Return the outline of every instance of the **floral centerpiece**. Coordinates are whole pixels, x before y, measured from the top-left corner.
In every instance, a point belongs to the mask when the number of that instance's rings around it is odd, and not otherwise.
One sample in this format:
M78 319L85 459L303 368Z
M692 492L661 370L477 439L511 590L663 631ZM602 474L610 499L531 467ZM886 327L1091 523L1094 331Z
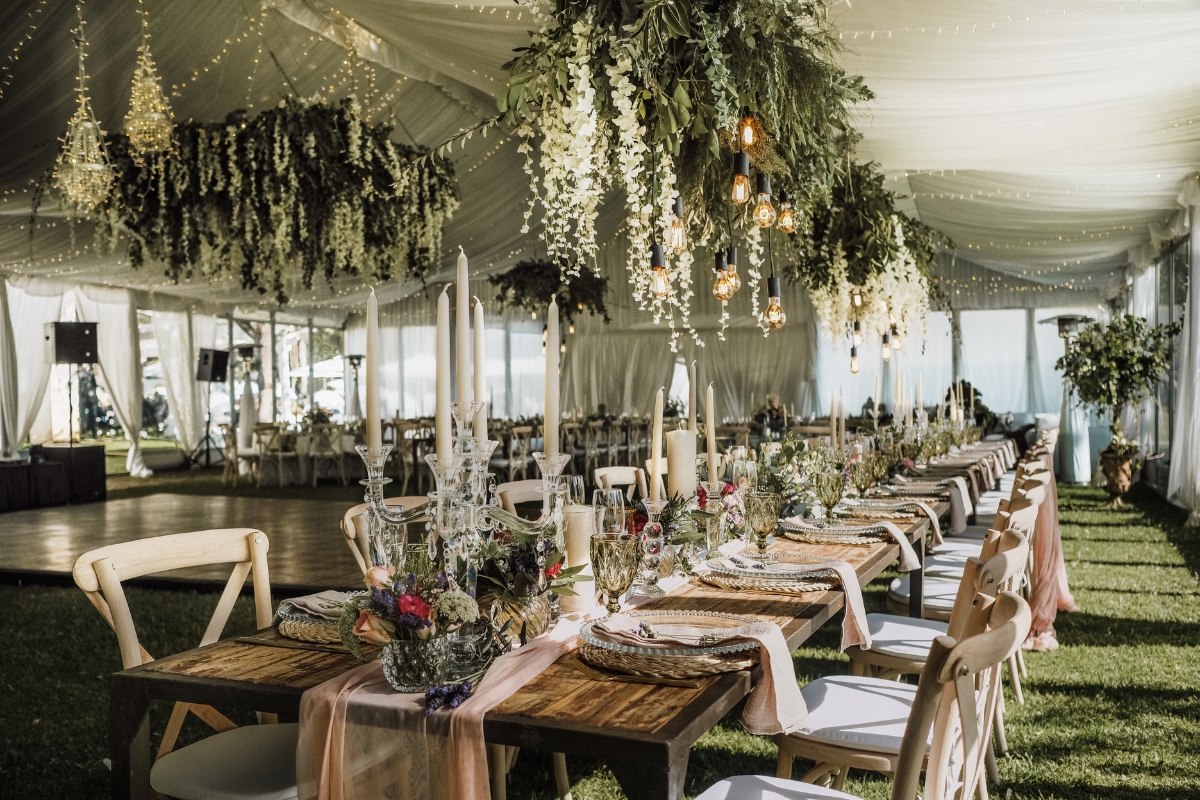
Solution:
M822 445L807 449L804 441L789 433L774 449L768 464L766 458L759 461L767 466L759 470L759 489L779 494L783 499L782 516L790 516L800 512L802 503L806 505L817 499L817 477L837 473L847 475L849 457L844 452Z
M1101 454L1101 463L1106 479L1106 487L1111 496L1110 507L1115 509L1124 506L1120 496L1129 490L1139 446L1124 436L1120 417L1123 409L1146 398L1169 367L1174 338L1183 330L1179 323L1152 326L1143 318L1133 315L1121 315L1107 325L1098 322L1087 326L1067 342L1066 353L1054 364L1075 389L1080 401L1110 415L1113 439Z
M478 618L478 608L474 599L460 589L444 572L436 571L426 558L402 572L391 565L373 566L364 576L369 591L347 602L339 621L340 639L355 656L363 658L360 642L364 641L384 647L382 659L386 678L397 691L407 692L426 691L428 687L444 684L449 666L450 646L447 636Z
M713 515L703 510L707 499L701 486L698 490L699 509L692 505L691 498L685 498L677 494L667 499L666 503L653 521L647 512L644 500L639 504L630 521L629 528L631 533L641 536L661 536L665 545L659 565L660 576L665 577L673 573L677 568L686 574L694 574L694 566L691 562L692 554L690 545L703 539L705 534L698 523L707 522ZM734 488L727 484L730 494Z

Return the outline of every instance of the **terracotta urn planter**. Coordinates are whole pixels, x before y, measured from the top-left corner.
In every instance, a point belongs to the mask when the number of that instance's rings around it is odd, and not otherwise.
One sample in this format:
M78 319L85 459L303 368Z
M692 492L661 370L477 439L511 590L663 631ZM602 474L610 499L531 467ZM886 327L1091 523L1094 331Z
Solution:
M1106 488L1110 496L1109 508L1114 510L1126 507L1121 497L1130 490L1132 481L1132 457L1109 452L1101 452L1100 457L1100 464L1106 479Z

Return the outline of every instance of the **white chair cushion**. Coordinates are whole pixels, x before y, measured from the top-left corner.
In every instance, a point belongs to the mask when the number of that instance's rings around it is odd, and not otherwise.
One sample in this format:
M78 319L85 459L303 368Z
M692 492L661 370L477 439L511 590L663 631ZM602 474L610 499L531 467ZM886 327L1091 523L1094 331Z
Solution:
M923 660L927 655L933 641L936 637L946 633L948 623L940 621L919 619L882 613L871 613L866 616L871 639L870 651L886 655Z
M995 522L994 515L989 524L983 524L969 525L961 532L948 535L945 539L961 539L971 541L980 542L986 537L986 533L991 527L991 523Z
M216 734L170 753L157 761L151 770L150 781L155 791L179 800L293 800L298 797L295 772L298 724L251 725Z
M730 777L718 782L701 794L694 800L858 800L854 796L833 789L781 778L756 775Z
M982 548L982 541L971 539L959 539L947 537L941 545L931 548L931 553L937 555L948 555L966 558L979 556Z
M938 553L927 556L924 565L924 572L926 576L947 578L958 580L964 575L966 561L970 556L966 554L945 554Z
M924 608L931 609L948 613L952 610L958 591L959 580L927 576L924 582ZM905 575L893 580L889 587L888 594L889 598L896 602L907 605L909 601L909 576Z
M804 740L809 740L866 751L898 755L917 687L893 681L851 676L832 676L816 679L801 689L809 712L801 728L789 736Z

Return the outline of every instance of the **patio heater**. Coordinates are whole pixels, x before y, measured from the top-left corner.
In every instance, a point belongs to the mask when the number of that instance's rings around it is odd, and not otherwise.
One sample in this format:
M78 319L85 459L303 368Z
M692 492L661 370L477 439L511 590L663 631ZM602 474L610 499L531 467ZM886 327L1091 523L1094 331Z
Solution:
M254 448L253 434L254 430L253 421L256 417L256 412L253 394L250 380L255 352L257 345L240 345L235 348L238 356L243 366L243 391L239 401L237 427L238 431L237 435L238 447L244 449L250 449Z
M353 392L347 392L347 421L357 421L363 419L363 415L359 393L359 369L365 357L361 355L356 354L345 356L352 369L353 381Z

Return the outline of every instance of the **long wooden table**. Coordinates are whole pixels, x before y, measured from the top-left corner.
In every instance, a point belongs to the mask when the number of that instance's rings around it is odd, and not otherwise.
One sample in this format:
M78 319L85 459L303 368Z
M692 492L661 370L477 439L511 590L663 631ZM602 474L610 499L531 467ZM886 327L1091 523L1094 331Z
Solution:
M631 800L674 800L681 798L691 745L751 691L753 675L747 671L701 678L697 689L592 681L570 666L566 656L485 716L484 731L487 742L604 759ZM303 692L360 664L349 653L303 648L288 639L262 645L232 638L113 674L110 683L110 736L113 798L149 798L150 755L147 714L152 700L176 701L296 715ZM791 649L797 648L845 605L841 589L791 596L754 592L728 592L692 579L685 588L646 605L642 609L716 610L778 623ZM861 546L809 545L780 539L771 548L776 553L833 556L854 565L861 586L878 576L898 556L899 546L891 542ZM922 517L901 524L922 560L929 521ZM921 570L911 573L910 615L920 616L923 605ZM949 514L948 503L935 505L938 515Z

